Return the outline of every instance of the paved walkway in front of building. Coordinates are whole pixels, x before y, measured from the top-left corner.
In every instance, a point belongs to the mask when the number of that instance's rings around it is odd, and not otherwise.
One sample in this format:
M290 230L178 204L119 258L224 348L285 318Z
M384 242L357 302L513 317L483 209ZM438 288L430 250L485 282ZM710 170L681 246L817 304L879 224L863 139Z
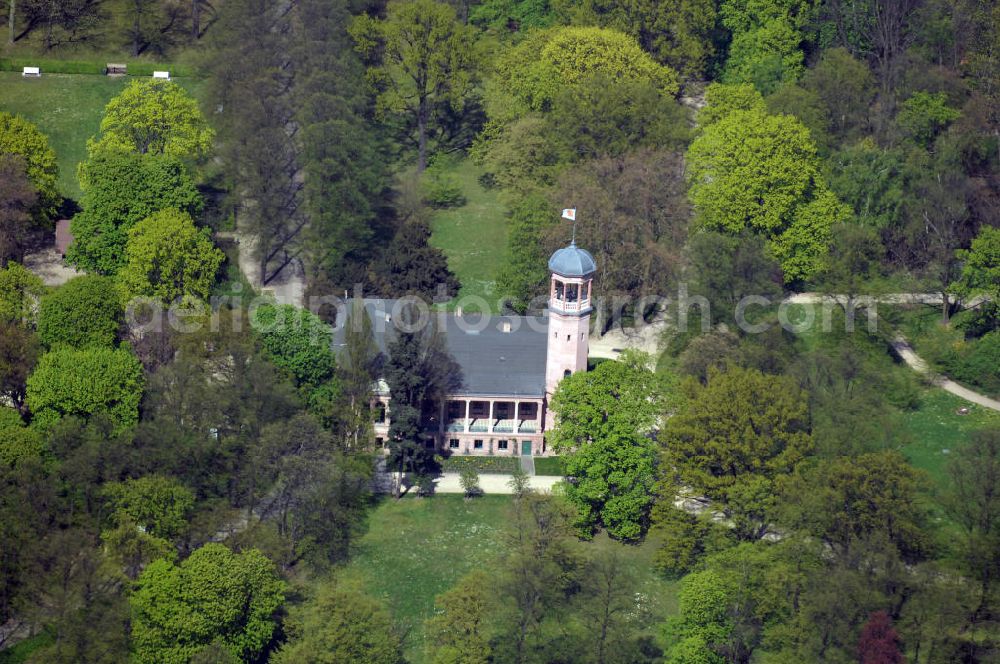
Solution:
M504 474L480 474L479 479L481 488L486 495L511 495L513 491L509 483L512 475ZM442 473L435 481L435 493L454 494L461 494L465 492L460 485L460 473ZM533 490L544 492L550 492L555 484L564 478L556 476L531 476L528 483Z

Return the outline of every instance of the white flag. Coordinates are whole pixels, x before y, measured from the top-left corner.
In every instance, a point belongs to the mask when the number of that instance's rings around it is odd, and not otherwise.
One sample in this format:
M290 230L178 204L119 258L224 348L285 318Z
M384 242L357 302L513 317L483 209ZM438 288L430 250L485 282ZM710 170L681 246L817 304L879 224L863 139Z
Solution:
M562 209L562 218L570 220L575 221L576 211L576 208Z

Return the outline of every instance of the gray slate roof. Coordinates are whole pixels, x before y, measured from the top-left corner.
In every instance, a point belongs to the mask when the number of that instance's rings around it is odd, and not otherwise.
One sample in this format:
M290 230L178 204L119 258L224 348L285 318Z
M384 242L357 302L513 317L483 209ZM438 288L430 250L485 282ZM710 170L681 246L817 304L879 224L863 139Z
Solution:
M442 314L448 350L461 369L462 387L454 392L454 396L502 396L540 398L545 395L545 376L547 348L547 317L491 316L484 320L479 314L465 314L461 317L449 313ZM384 352L389 332L393 327L393 312L398 316L403 306L398 300L366 299L365 305L372 320L374 335L380 349ZM343 317L338 317L338 323L334 330L334 351L343 345ZM505 333L505 323L509 324L510 331ZM350 311L350 303L345 310Z
M565 277L575 278L587 276L596 272L596 263L592 255L587 251L576 246L574 242L570 245L558 250L550 257L548 264L549 270Z

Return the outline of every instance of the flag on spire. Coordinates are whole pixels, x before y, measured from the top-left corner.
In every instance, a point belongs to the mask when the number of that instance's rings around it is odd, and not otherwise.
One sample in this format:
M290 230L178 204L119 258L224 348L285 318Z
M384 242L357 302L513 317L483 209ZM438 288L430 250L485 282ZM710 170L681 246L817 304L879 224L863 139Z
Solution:
M571 208L569 209L562 209L562 218L568 220L575 221L576 215L576 208Z

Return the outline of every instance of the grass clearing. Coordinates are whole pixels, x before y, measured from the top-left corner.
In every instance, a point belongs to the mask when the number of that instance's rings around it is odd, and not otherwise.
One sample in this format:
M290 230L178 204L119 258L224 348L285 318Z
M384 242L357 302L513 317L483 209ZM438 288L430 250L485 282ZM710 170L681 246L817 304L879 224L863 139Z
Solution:
M549 457L535 457L534 462L536 475L547 476L564 476L565 474L561 458L557 456Z
M469 501L457 495L441 495L431 498L384 499L370 514L367 533L361 538L355 555L342 574L360 581L368 592L386 602L397 622L406 634L406 654L408 661L419 664L425 661L424 653L426 645L422 623L433 614L434 597L449 589L463 575L476 568L490 569L501 552L503 532L507 525L510 497L486 495ZM639 574L641 593L656 616L666 616L676 612L676 583L664 580L656 574L652 566L652 557L657 544L651 541L639 546L622 545L602 535L589 543L581 543L580 547L619 547L628 563Z
M938 488L948 487L947 466L949 456L968 442L972 432L992 426L1000 426L1000 413L978 406L937 388L928 388L922 396L921 405L917 410L905 415L904 422L912 441L905 446L902 451L911 464L928 472ZM969 415L960 415L958 410L964 407L969 409Z
M445 253L450 268L462 283L458 298L482 298L491 310L497 308L495 290L497 275L501 266L507 242L507 225L506 208L500 200L498 190L486 190L478 180L483 171L469 160L455 161L444 173L458 182L466 201L461 207L437 210L431 220L432 233L431 243ZM469 312L481 311L484 303L465 302L462 307Z
M81 194L76 176L77 164L86 159L86 141L98 132L103 110L107 103L127 85L131 77L111 78L106 76L67 74L44 74L39 78L24 78L18 72L0 72L0 110L20 115L37 125L48 138L51 146L55 151L59 168L59 189L64 196L78 200ZM195 79L174 79L198 99L203 89L203 81Z

